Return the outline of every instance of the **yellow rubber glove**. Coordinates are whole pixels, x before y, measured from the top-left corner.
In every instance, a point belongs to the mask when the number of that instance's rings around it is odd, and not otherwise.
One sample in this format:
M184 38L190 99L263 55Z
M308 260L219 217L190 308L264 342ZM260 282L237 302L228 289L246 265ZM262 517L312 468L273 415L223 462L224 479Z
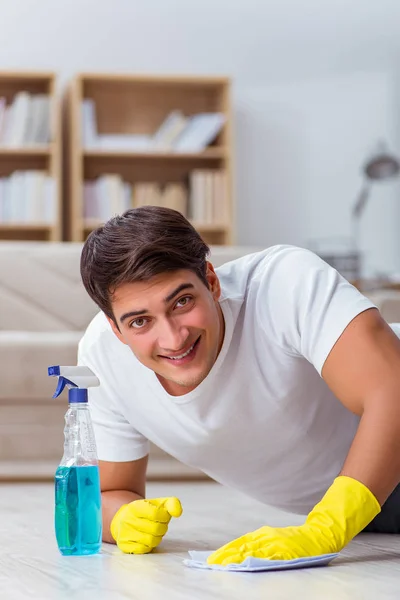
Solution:
M274 528L266 526L239 538L225 545L209 556L207 560L208 564L217 564L226 565L232 563L241 563L248 557L278 560L287 560L338 552L350 542L352 538L365 528L380 511L381 507L373 494L361 483L349 477L339 476L335 480L322 499L310 513L303 525L280 528Z
M120 550L125 553L142 554L148 553L160 543L164 535L166 534L171 517L179 517L182 513L182 507L178 498L174 497L166 497L168 498L146 499L137 500L122 506L116 513L111 522L110 531Z

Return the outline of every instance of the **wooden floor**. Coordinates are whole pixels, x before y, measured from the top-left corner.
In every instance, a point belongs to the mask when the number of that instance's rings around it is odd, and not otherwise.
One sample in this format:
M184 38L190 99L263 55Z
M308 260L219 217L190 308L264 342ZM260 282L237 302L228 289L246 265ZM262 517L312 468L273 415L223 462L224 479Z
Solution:
M148 484L148 497L176 495L181 499L184 509L182 517L171 522L169 533L157 551L145 556L124 555L113 545L104 544L100 555L89 557L62 557L58 552L53 535L53 486L48 484L0 484L0 599L5 600L24 600L34 598L42 600L126 600L130 599L145 600L247 599L257 598L315 600L339 600L400 599L400 536L390 536L363 534L350 544L330 566L296 571L256 573L233 573L190 569L182 564L188 550L213 550L231 539L265 524L280 526L299 523L299 518L280 513L212 482L170 484Z

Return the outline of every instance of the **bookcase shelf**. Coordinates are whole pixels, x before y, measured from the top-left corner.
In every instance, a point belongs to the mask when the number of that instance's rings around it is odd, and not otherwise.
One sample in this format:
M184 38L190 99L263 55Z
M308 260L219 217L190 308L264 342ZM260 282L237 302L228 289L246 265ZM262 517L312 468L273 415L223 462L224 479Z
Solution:
M225 224L220 224L216 223L210 224L192 221L193 226L201 232L225 232L229 226ZM82 223L83 229L90 231L102 225L104 223L98 219L83 219Z
M231 244L234 239L234 223L232 189L232 155L230 89L230 80L224 77L164 76L146 76L88 73L77 75L70 83L66 98L67 117L68 171L69 176L66 181L68 204L66 219L69 240L83 241L90 232L105 221L95 218L85 218L84 195L84 183L97 181L104 175L115 175L134 188L138 184L156 184L162 189L171 184L183 185L189 196L191 176L194 172L223 173L224 179L223 209L224 216L223 223L217 218L206 222L196 219L196 226L208 243ZM179 111L188 119L200 113L218 113L224 116L223 127L213 141L200 152L152 149L145 150L122 147L96 147L96 143L85 145L82 127L82 105L83 101L91 101L95 108L97 134L104 136L152 136L172 111ZM132 206L138 205L131 201Z
M52 226L47 223L41 223L0 223L0 239L4 241L14 241L18 240L27 241L47 241L52 240Z
M16 172L29 171L40 171L39 177L47 176L53 180L50 195L46 202L52 203L51 211L55 217L48 222L37 221L27 222L23 219L18 223L14 216L13 221L5 217L0 206L0 240L25 240L56 241L62 238L61 181L61 114L59 102L56 93L56 75L51 72L0 72L0 98L8 110L10 106L18 95L29 94L30 99L39 96L44 99L48 98L48 127L50 143L9 144L2 141L0 145L0 178L9 177ZM28 205L32 200L32 196L27 195L24 209L31 210ZM19 117L20 113L13 112L12 118ZM2 125L5 126L4 111ZM36 108L36 119L38 116L38 108ZM8 202L15 200L13 196ZM32 119L32 112L28 117ZM46 200L39 199L40 203ZM31 104L29 110L33 110ZM16 197L20 198L18 193Z
M193 225L204 239L206 239L208 244L220 245L221 239L225 239L230 233L230 229L229 225L223 224L216 224L218 223L210 224L191 221ZM94 219L83 219L80 225L80 229L84 232L84 239L92 231L103 224L102 221Z
M114 151L100 150L84 150L83 154L85 158L102 159L100 158L115 159L133 159L131 160L141 159L151 161L163 160L170 161L177 160L179 161L184 160L205 161L215 159L226 159L228 156L228 151L224 148L210 148L198 153L182 152L135 152L123 150Z
M0 156L1 158L9 156L12 157L22 157L49 156L53 153L54 149L54 145L35 146L15 147L8 147L0 145Z
M29 223L19 222L13 223L0 223L0 231L12 231L16 230L31 231L37 231L50 230L52 226L47 223L43 222L35 222Z

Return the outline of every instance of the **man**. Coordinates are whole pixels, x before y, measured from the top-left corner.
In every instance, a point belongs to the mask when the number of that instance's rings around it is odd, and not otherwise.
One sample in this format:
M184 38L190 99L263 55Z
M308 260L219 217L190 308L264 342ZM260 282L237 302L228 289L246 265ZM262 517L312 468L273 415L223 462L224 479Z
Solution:
M207 260L208 247L181 213L158 207L141 207L114 218L88 236L82 253L81 272L85 288L101 310L89 326L79 346L79 363L89 366L100 379L101 386L90 390L90 403L99 454L103 505L104 541L117 543L122 552L147 553L159 544L172 516L179 516L182 510L178 498L144 499L146 470L149 440L180 460L207 473L216 480L268 504L308 516L303 526L282 528L263 527L227 544L208 559L212 563L241 562L248 556L285 560L340 551L360 530L400 532L400 491L394 491L400 480L400 341L371 303L333 269L311 252L290 246L278 246L235 260L215 270Z

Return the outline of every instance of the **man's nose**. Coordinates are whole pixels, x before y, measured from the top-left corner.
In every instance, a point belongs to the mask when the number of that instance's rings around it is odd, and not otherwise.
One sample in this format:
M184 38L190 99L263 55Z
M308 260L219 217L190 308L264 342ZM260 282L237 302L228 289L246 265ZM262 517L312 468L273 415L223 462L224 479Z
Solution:
M160 326L158 339L158 343L161 349L176 352L184 347L189 337L189 332L186 327L178 324L175 320L171 319L172 320L165 320Z

